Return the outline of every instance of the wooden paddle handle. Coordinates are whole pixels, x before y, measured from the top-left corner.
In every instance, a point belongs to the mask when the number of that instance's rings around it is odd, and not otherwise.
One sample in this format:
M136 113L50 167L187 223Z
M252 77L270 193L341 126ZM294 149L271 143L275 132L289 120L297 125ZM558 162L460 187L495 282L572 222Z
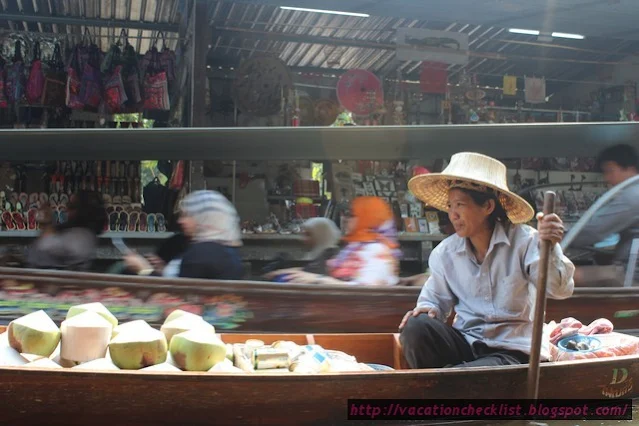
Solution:
M540 240L540 257L538 267L538 278L536 300L533 321L533 329L528 376L528 398L535 400L538 399L538 390L540 367L540 355L542 343L544 321L546 306L546 294L550 252L552 248L549 240ZM543 212L544 216L554 213L555 201L555 193L551 191L547 191L544 195L544 205Z

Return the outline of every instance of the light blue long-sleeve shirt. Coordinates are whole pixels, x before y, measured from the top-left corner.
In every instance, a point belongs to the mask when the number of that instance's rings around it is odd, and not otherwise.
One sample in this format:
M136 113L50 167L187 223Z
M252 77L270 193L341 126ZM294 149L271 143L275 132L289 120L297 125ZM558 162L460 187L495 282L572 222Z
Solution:
M471 249L469 241L454 234L439 244L432 252L429 259L430 276L423 287L417 302L417 307L436 308L439 320L446 321L454 307L456 316L453 326L462 332L470 344L479 339L489 346L530 353L539 259L540 255L538 231L527 225L511 225L506 228L498 222L495 227L485 259L480 265ZM556 244L551 251L547 285L547 297L555 299L565 299L572 295L574 288L574 265L562 252L560 245ZM544 345L541 353L542 359L549 359L548 347Z

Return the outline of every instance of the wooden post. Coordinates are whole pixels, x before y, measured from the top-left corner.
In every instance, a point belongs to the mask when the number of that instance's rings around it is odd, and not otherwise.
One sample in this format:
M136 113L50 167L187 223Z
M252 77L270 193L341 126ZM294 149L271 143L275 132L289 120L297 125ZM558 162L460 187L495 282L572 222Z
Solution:
M538 400L538 394L540 367L540 360L546 304L546 294L550 252L552 248L550 241L544 240L540 240L540 257L538 271L538 279L534 318L533 319L533 331L530 356L527 384L528 384L528 398L534 400ZM544 216L554 213L555 201L555 193L551 191L546 191L544 197L544 203L543 212ZM530 422L530 424L540 424L535 422Z

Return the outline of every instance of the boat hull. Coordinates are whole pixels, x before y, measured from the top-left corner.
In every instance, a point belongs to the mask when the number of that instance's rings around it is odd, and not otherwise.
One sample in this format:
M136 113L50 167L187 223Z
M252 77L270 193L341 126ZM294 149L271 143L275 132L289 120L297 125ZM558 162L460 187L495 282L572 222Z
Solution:
M176 280L162 278L0 268L0 323L7 324L11 319L42 308L58 323L63 320L69 307L77 303L102 302L123 321L142 319L155 326L161 325L168 314L175 309L189 310L203 317L221 331L246 332L295 332L322 333L394 332L406 311L414 307L421 288L411 287L396 287L390 288L280 284L244 281ZM572 316L586 323L602 317L611 320L617 330L639 330L639 288L577 288L571 298L563 300L547 300L546 322Z
M503 399L526 398L527 365L490 368L410 370L312 375L249 375L201 373L166 373L131 371L96 372L61 369L0 368L0 399L12 410L4 410L3 419L8 424L37 424L39 419L50 424L81 425L139 425L143 424L208 425L212 424L255 425L347 425L347 403L349 399ZM639 373L639 355L598 360L542 364L540 371L539 399L625 399L639 397L639 390L633 384ZM252 335L229 334L220 336L227 343L242 342L249 338L259 338L268 344L276 340L291 340L302 343L311 341L328 349L341 350L357 357L358 361L388 365L400 368L405 365L397 340L397 335L386 334L314 335Z

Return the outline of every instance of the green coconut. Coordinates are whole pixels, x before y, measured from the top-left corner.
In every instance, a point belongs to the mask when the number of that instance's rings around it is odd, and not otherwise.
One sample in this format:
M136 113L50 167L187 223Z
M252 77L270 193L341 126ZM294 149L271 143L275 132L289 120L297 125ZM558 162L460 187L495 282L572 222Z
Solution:
M114 328L118 326L118 320L103 304L99 302L90 303L73 306L69 308L66 318L67 320L79 314L89 311L94 312L98 314L108 321Z
M54 352L60 341L61 334L59 328L42 309L19 318L10 322L7 330L9 345L18 352L22 353L38 355L44 357L48 357Z
M142 320L136 320L128 322L116 326L113 330L112 338L115 338L119 334L125 331L132 329L143 329L141 330L149 329L153 329L146 321Z
M135 370L164 363L167 358L168 345L164 334L160 331L152 328L136 327L134 326L124 330L111 340L109 347L109 353L112 361L119 369Z
M205 329L200 329L191 330L174 335L170 344L170 351L172 359L176 366L182 370L191 371L207 371L220 362L226 360L227 350L227 346L215 334Z

